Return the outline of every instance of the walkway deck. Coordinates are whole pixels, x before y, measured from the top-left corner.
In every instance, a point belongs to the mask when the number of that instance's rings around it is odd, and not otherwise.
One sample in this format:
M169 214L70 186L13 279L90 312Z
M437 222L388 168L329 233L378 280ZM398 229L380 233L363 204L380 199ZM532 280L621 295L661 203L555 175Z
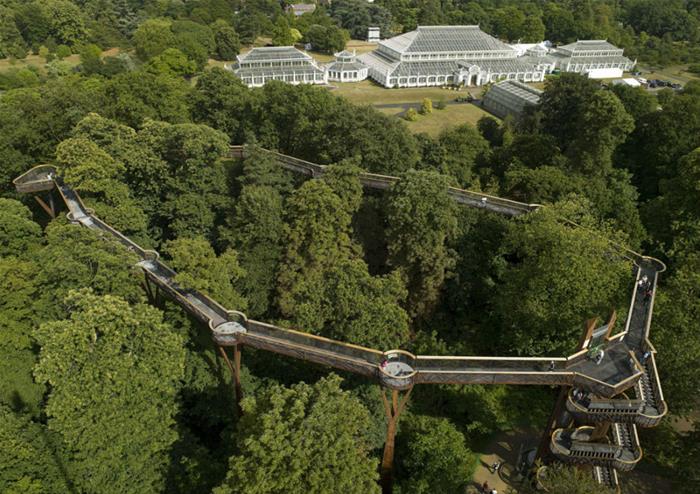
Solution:
M95 216L82 202L78 194L61 180L52 166L40 165L14 180L18 192L34 193L57 189L67 207L70 220L114 239L139 256L139 264L147 277L190 314L208 325L217 339L217 330L238 321L245 330L236 334L231 344L242 344L379 379L384 385L404 389L418 383L448 384L511 384L575 386L601 398L594 402L571 399L567 405L573 415L592 421L614 418L622 421L614 426L614 437L624 450L625 444L638 448L634 424L653 427L667 411L656 369L654 350L648 339L658 278L665 267L660 261L629 251L625 255L635 263L635 281L645 275L652 283L650 300L640 296L635 282L625 329L605 344L605 356L599 364L594 363L583 351L566 358L454 357L423 356L395 350L386 352L345 343L248 319L238 313L228 310L203 293L179 286L175 281L176 273L161 261L157 252L146 250ZM540 207L451 187L449 194L460 204L511 216L524 214ZM326 167L268 151L284 168L312 176L322 175ZM605 443L586 443L598 452L592 455L603 460L592 463L608 468L620 465L620 455L609 455ZM387 189L400 178L364 173L360 178L365 187ZM403 372L400 376L389 375L381 369L382 360L400 355ZM588 456L580 451L591 449L577 444L575 452L568 446L560 448L559 455L573 460ZM605 398L612 398L629 389L634 389L635 399L623 398L608 401L609 407L605 406ZM573 431L554 432L569 446ZM244 156L245 148L231 148L232 155ZM623 463L632 453L626 450ZM553 444L564 444L553 437ZM651 355L645 361L643 357L648 351Z

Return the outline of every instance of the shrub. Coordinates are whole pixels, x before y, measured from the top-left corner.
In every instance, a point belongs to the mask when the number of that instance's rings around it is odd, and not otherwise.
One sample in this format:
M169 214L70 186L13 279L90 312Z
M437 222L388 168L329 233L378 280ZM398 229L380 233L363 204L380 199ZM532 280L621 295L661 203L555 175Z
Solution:
M57 58L62 60L63 59L71 55L71 49L66 45L59 45L56 50L56 54Z
M435 108L439 110L442 110L446 108L446 103L444 99L441 99L437 101L435 105Z
M415 121L418 119L418 115L417 111L413 108L411 106L406 112L404 116L404 119L408 121Z
M426 115L424 114L429 114L433 112L433 107L431 99L427 98L424 98L421 106L420 113Z

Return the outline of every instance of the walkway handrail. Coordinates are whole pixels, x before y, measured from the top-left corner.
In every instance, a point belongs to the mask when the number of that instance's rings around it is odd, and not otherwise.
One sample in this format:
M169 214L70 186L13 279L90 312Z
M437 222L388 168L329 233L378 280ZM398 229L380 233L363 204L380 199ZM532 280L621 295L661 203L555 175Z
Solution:
M634 368L629 376L612 384L599 380L595 376L596 367L586 366L584 352L579 352L567 358L513 357L451 357L417 356L415 382L482 382L483 376L490 374L494 376L493 383L579 385L605 396L613 396L623 391L622 386L632 386L642 373ZM108 234L134 252L143 260L139 265L150 278L191 313L208 324L212 330L226 322L235 320L230 311L203 293L181 287L174 280L177 274L159 259L157 252L146 250L100 219L84 205L79 195L55 175L55 168L43 164L15 179L15 185L18 190L34 183L54 183L69 210L69 217L72 221ZM269 350L304 358L303 351L315 353L313 360L344 368L352 361L353 369L365 373L367 368L377 368L382 355L380 351L246 319L247 332L240 337ZM283 166L315 176L322 173L325 167L270 151L266 151L277 158ZM512 208L508 214L517 209L521 212L541 207L486 195L487 204ZM394 182L400 178L373 174L362 174L367 180ZM482 197L478 193L451 188L457 196L469 198ZM245 155L245 148L231 148L231 154ZM621 338L616 338L613 343L621 345Z

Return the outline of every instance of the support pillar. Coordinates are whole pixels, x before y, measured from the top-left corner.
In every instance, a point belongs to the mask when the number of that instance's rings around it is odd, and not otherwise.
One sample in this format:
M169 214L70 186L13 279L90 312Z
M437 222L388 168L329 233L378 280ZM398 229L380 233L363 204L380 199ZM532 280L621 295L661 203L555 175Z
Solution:
M603 422L596 424L593 432L591 436L591 442L598 442L606 437L609 431L611 424L610 422Z
M551 440L551 436L555 429L568 426L570 416L565 408L569 390L569 386L561 386L557 401L544 432L537 451L536 458L542 460L546 458L549 455L550 451L549 445Z
M160 289L158 285L151 282L146 271L144 269L144 282L141 284L146 292L147 298L150 304L156 307L162 308L161 305Z
M52 194L49 191L48 199L49 197L49 204L48 204L38 196L34 196L34 198L37 202L52 219L55 219L56 216L55 207Z
M233 363L230 359L224 346L218 346L219 351L226 363L231 373L236 405L236 412L238 416L242 416L242 410L240 404L242 397L242 390L240 378L241 354L241 344L233 345Z
M393 463L395 447L395 437L397 425L400 416L403 411L412 391L412 386L401 399L399 396L399 391L391 389L391 405L386 396L386 389L381 389L381 395L388 423L387 426L387 432L384 451L381 466L381 478L380 480L383 494L391 494L393 485Z

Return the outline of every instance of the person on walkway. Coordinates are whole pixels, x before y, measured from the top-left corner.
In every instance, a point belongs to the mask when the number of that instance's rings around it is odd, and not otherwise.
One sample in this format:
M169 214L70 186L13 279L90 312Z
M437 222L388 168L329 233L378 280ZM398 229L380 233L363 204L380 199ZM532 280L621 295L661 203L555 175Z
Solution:
M598 353L595 358L595 364L598 365L601 363L604 357L604 350L601 349Z
M644 297L644 301L643 299L644 305L648 305L651 299L652 291L651 289L647 289L645 292Z
M380 366L382 370L386 369L386 368L388 364L388 361L385 357L381 362Z
M495 462L494 462L492 466L492 470L494 474L497 473L501 465L501 462L497 461Z
M646 363L646 362L651 356L651 352L648 350L644 352L644 353L642 356L642 364Z
M489 484L486 480L483 484L481 489L483 494L489 494L490 492Z
M486 207L487 199L486 197L482 197L481 200L481 205L482 207Z
M551 361L550 362L548 370L550 371L550 372L555 370L555 361L553 360Z

